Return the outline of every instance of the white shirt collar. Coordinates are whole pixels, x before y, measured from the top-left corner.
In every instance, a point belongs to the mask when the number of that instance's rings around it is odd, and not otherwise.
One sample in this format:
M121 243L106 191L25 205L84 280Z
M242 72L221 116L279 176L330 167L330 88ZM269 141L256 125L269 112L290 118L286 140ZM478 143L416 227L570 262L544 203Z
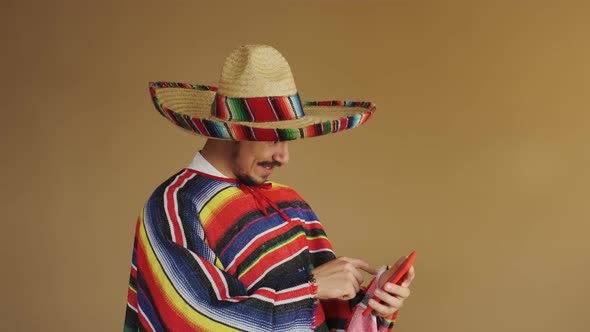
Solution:
M199 172L218 177L223 178L229 178L224 175L205 159L199 151L196 155L192 161L187 167L188 168Z

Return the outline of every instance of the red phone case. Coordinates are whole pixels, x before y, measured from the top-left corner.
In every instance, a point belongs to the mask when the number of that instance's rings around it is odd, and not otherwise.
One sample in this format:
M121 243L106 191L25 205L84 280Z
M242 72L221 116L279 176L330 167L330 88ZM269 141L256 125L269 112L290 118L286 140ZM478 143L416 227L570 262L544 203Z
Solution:
M388 282L396 284L401 286L402 279L409 270L413 264L417 255L416 251L412 251L401 265L391 277ZM366 316L370 314L372 310L372 308L368 306L363 313L363 316Z

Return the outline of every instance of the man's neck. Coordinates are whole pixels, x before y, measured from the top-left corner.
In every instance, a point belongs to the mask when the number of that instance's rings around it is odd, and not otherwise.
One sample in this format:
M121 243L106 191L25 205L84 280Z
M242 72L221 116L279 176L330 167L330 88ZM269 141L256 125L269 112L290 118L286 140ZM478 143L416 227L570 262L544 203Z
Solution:
M229 141L217 140L209 139L203 147L200 152L204 159L212 165L212 166L226 177L229 178L237 178L231 169L229 162L232 158L232 147L235 142Z

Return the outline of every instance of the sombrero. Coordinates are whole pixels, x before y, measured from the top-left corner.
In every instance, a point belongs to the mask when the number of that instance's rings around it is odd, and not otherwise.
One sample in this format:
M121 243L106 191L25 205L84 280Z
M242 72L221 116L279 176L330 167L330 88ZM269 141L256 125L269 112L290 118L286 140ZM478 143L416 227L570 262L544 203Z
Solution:
M275 48L265 45L246 45L233 50L224 63L218 87L203 85L173 82L150 82L149 88L152 99L158 111L166 118L174 124L193 133L215 139L261 141L285 141L312 137L334 133L357 127L365 123L376 112L376 104L364 101L301 101L296 88L290 68L285 58Z

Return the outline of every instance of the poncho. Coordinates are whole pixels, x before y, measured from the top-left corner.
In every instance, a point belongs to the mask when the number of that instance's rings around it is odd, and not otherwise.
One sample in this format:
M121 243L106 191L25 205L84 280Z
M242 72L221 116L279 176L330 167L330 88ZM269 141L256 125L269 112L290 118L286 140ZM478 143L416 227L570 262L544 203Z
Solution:
M315 298L316 286L310 270L336 257L318 218L307 203L293 190L286 186L269 182L259 187L247 187L229 179L219 178L187 168L172 176L157 188L148 200L137 221L133 251L124 331L344 331L357 303L364 299L362 293L351 301L320 301ZM376 319L380 330L389 329L394 325L387 320Z

